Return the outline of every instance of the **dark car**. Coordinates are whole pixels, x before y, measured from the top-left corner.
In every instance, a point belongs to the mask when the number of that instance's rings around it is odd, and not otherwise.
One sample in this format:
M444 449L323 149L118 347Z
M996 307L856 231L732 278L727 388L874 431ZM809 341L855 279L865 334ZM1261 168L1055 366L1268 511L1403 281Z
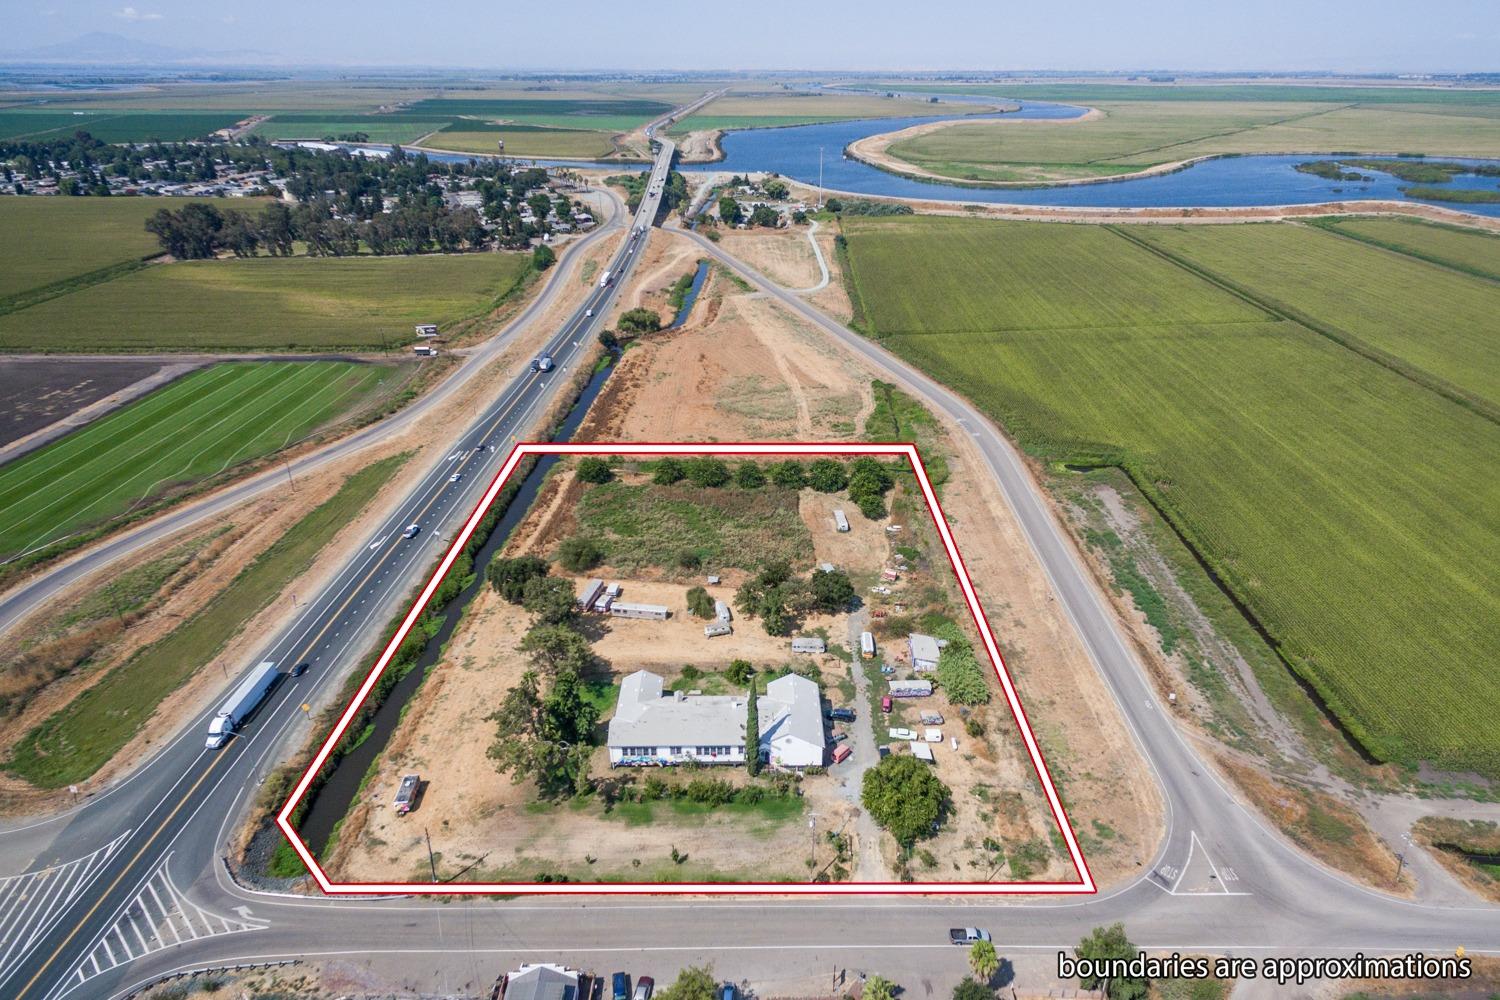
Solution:
M719 1000L737 1000L737 990L733 983L725 982L720 989Z
M652 977L646 976L642 976L637 979L633 1000L650 1000L654 987L654 981Z
M309 668L311 663L305 662L301 662L296 665L291 672L291 677L301 677Z
M592 980L587 1000L603 1000L604 977L600 976L594 976Z
M827 718L834 721L853 722L856 718L856 714L854 710L849 708L833 708L828 710L827 714Z
M621 972L615 972L612 978L612 1000L630 1000L630 984L628 974Z

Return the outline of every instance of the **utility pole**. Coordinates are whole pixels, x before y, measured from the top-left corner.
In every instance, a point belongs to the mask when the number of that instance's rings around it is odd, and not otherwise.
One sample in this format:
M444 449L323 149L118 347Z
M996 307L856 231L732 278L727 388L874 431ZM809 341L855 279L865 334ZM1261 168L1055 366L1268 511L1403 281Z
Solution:
M432 882L435 884L440 882L436 871L434 854L431 845L430 833L424 825L424 833L429 861Z
M823 155L824 147L819 146L819 169L818 192L818 206L820 210L823 206L824 201L823 178Z

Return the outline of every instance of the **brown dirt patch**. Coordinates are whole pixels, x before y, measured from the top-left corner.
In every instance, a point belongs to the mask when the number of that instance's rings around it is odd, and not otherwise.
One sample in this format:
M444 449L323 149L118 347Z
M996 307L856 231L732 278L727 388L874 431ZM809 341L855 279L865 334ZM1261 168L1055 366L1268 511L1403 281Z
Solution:
M786 229L769 229L761 228L741 230L720 228L720 246L784 287L795 289L811 287L821 279L821 274L804 226L793 226Z

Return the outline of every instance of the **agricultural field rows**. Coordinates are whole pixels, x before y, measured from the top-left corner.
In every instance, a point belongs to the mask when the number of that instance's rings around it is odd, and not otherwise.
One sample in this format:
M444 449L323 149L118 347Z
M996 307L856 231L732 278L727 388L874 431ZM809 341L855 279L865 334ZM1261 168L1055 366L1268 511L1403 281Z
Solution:
M242 463L277 450L360 405L394 372L390 366L335 362L226 363L195 372L150 395L0 469L0 558L6 561L35 552Z
M522 281L530 266L529 255L510 253L398 257L309 258L301 257L189 261L149 267L0 317L0 349L65 351L245 349L249 350L374 349L409 340L415 322L450 323L483 313Z
M997 416L1028 452L1046 461L1122 465L1271 635L1288 664L1315 687L1338 718L1372 753L1384 759L1500 774L1500 735L1487 708L1500 698L1500 680L1489 667L1500 658L1497 533L1500 529L1500 432L1491 421L1293 321L1242 318L1254 306L1188 271L1163 309L1142 274L1164 260L1116 233L1092 227L920 219L845 219L857 295L875 337ZM1219 263L1238 237L1240 267L1270 267L1263 239L1296 259L1333 298L1345 269L1340 250L1381 252L1305 227L1282 226L1273 236L1218 234L1161 237L1193 262L1200 247ZM1405 287L1404 321L1434 328L1451 303L1431 294L1413 294L1435 268L1400 260L1384 277ZM1475 332L1459 328L1422 345L1429 365L1466 349ZM1082 286L1111 306L1082 311L1070 301ZM1263 274L1269 296L1296 293ZM1492 354L1469 364L1494 379Z
M245 115L237 112L142 111L122 109L118 111L36 111L11 108L0 111L0 140L42 140L64 138L77 131L86 131L103 142L183 141L201 138L219 129L232 126Z
M1448 226L1395 218L1345 218L1324 223L1325 228L1349 237L1363 240L1409 256L1417 257L1459 270L1500 281L1500 236Z
M1369 346L1500 407L1500 338L1495 337L1495 317L1500 316L1500 285L1349 240L1313 227L1271 223L1228 226L1135 227L1135 236L1189 262L1318 328Z

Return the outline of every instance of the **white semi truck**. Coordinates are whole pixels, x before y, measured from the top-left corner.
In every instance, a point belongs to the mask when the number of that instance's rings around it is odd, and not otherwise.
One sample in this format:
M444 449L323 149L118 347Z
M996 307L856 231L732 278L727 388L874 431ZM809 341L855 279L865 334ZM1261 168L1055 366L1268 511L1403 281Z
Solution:
M602 275L599 283L599 287L608 287L611 281L611 270L605 270Z
M240 684L222 706L209 725L206 745L207 749L216 749L222 746L245 718L261 703L279 676L274 662L266 661L258 665Z

